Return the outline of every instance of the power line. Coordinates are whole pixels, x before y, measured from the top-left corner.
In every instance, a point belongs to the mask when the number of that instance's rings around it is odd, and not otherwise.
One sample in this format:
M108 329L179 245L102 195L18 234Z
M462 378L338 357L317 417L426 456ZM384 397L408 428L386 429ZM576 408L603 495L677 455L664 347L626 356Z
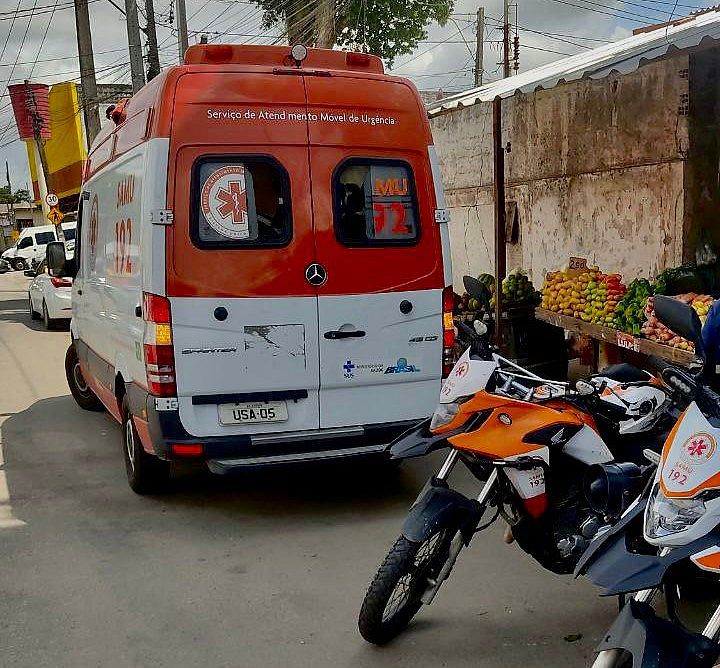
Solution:
M523 48L550 53L567 56L577 55L575 54L569 54L569 53L540 47L524 44L523 43Z
M13 18L4 44L1 52L0 53L0 63L4 55L11 35L15 22L15 18ZM16 9L19 9L22 0L18 0Z
M631 22L640 23L655 22L657 19L632 13L628 16L599 9L575 4L567 0L550 0L550 1L569 6L578 9L605 15L625 20ZM592 2L589 0L577 0L581 2L587 2L591 4L598 4ZM624 13L625 13L625 10L617 10ZM601 7L605 7L605 5L597 5Z
M50 26L55 12L55 8L58 4L58 0L55 0L55 6L52 11L49 18L44 31L39 47L32 65L28 79L32 79L33 74L43 47L45 43Z
M0 21L28 18L39 16L53 12L53 5L43 5L45 6L35 8L31 10L27 9L19 9L18 12L14 12L0 13ZM66 2L54 9L56 11L60 11L74 8L74 2ZM88 0L88 4L99 1L100 0Z

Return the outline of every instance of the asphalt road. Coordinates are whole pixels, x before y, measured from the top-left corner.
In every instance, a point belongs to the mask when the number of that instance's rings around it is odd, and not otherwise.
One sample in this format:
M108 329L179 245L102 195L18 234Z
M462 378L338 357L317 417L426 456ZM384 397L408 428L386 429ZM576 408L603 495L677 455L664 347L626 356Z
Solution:
M0 479L0 666L16 668L157 667L251 668L296 667L400 668L404 667L547 668L588 666L593 647L614 616L614 601L599 600L590 584L546 573L516 547L503 545L499 525L475 540L430 608L423 609L405 635L381 650L365 643L355 629L358 609L371 575L395 538L406 510L439 460L407 462L397 475L380 475L372 469L314 467L228 479L184 471L169 494L148 499L134 495L125 482L118 427L107 415L80 411L68 393L62 364L69 337L68 331L46 332L26 314L26 279L19 273L0 275L0 438L4 463ZM569 643L564 637L579 634L583 638Z

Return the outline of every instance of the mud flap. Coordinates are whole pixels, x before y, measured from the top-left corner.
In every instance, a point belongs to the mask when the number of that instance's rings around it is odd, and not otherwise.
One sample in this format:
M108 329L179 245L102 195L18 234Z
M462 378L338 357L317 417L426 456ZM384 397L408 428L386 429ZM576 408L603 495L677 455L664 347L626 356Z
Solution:
M720 654L720 646L702 635L688 632L677 625L656 615L648 604L630 600L620 613L597 649L598 652L610 650L623 650L632 654L632 668L711 668Z
M420 496L411 508L402 528L402 535L409 540L421 543L442 528L451 528L462 532L465 543L469 541L483 514L483 508L476 500L468 498L462 494L447 487L445 483L436 479L432 479L428 488Z

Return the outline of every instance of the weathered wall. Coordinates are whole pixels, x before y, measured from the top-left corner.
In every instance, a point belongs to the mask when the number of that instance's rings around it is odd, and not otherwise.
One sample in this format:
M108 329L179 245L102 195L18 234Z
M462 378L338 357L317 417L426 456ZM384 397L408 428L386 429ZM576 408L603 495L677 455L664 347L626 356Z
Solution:
M631 74L562 84L550 90L515 96L503 102L503 140L511 145L506 157L507 200L517 202L520 219L520 239L518 244L508 244L508 268L524 266L538 282L546 272L564 266L569 255L582 255L605 268L625 273L629 277L653 275L665 266L681 263L685 233L684 164L688 148L688 117L679 112L688 95L688 56L681 54L667 60L646 64ZM484 103L432 118L433 133L440 158L450 212L455 284L460 286L462 274L493 270L492 116L490 103Z
M681 111L689 116L689 149L684 176L686 220L691 222L687 231L683 256L685 261L706 262L717 257L720 246L720 177L719 172L720 148L720 49L708 49L691 54L689 62L689 77L690 93L687 104Z

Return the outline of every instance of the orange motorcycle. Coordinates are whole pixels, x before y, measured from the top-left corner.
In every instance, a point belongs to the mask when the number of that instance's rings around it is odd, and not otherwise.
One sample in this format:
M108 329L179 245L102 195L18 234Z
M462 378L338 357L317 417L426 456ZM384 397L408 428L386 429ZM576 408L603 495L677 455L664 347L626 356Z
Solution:
M628 365L620 365L572 387L567 383L545 380L488 350L482 336L482 323L475 322L476 331L465 333L473 341L442 386L440 402L433 416L396 440L390 447L391 456L398 459L423 455L449 445L450 452L436 475L431 478L409 511L400 535L379 568L364 599L359 616L359 629L365 640L377 644L388 642L405 628L423 604L430 604L452 569L463 547L468 546L473 536L501 517L507 522L506 541L514 541L543 566L554 573L571 573L586 547L601 527L617 521L625 506L639 491L648 475L642 466L644 447L660 448L671 394L652 375ZM598 465L603 472L597 483L611 487L619 480L635 480L635 485L623 489L620 504L591 505L583 493L583 476L591 466L596 477ZM477 498L470 498L451 488L447 479L459 461L483 484ZM617 499L615 494L597 496Z

